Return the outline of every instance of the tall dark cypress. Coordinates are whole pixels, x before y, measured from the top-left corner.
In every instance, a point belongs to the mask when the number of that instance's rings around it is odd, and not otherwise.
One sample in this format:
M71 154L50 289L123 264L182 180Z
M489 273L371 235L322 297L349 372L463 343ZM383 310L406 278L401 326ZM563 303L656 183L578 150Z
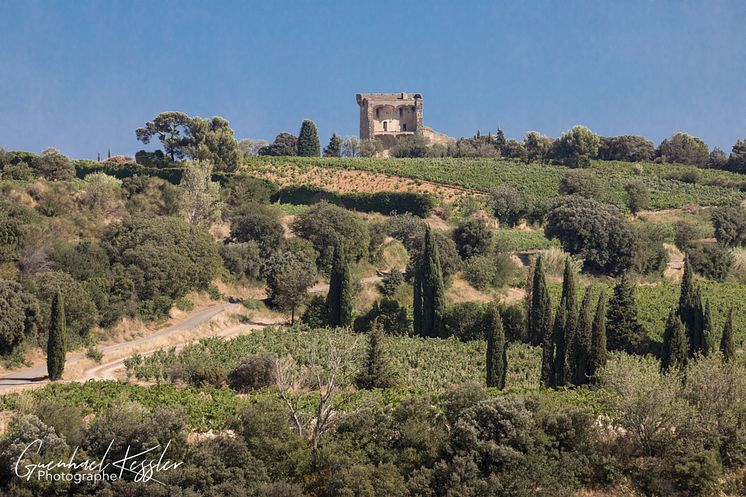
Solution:
M413 290L413 326L414 334L418 336L423 336L422 323L423 304L422 289L422 277L421 262L416 262L414 267Z
M64 300L59 291L52 300L51 317L47 348L47 365L49 380L54 381L59 380L62 376L65 364L65 344L66 326L64 304Z
M340 157L341 153L341 146L342 140L334 132L331 137L328 145L324 149L323 153L324 157Z
M529 340L530 343L537 345L533 341L532 333L534 328L533 319L533 314L532 310L533 306L533 282L537 259L532 258L527 270L526 287L524 305L525 314L526 318L525 323L525 335Z
M555 351L554 334L552 323L551 308L549 311L549 322L550 326L546 329L542 342L541 382L542 386L549 388L553 387L555 382L554 369L554 355ZM556 322L557 317L555 317Z
M575 280L570 261L569 256L565 263L561 301L561 312L558 312L554 325L554 343L555 347L554 366L555 386L561 386L572 382L574 378L575 350L575 335L577 327L577 308L575 302Z
M554 387L565 385L565 375L566 345L565 339L566 313L567 306L565 297L563 296L556 312L553 329L554 353L554 358L552 370L553 384Z
M592 289L589 285L586 289L580 311L577 329L574 342L574 378L573 383L576 385L582 385L588 383L590 375L590 366L592 350L592 335L593 319L591 314L592 302Z
M501 317L498 309L494 306L489 312L489 320L487 334L486 380L487 386L502 389L505 387L507 364L507 349L506 340Z
M394 375L390 367L386 353L385 346L385 335L379 321L375 321L369 335L368 347L365 360L355 382L358 387L364 389L387 388L392 386L395 380Z
M332 268L329 283L329 289L326 302L328 314L329 326L349 326L352 322L352 318L353 304L351 274L348 261L345 256L343 247L341 243L337 243L334 250Z
M684 324L689 344L689 353L690 357L701 351L703 339L703 310L701 294L701 290L694 282L694 277L693 270L688 257L685 260L684 274L682 278L679 302L677 313Z
M532 345L537 346L542 344L548 331L552 329L552 307L551 298L548 289L543 267L543 257L539 256L536 262L533 274L531 297L530 314L528 318L529 328L528 332L530 341Z
M688 359L689 349L688 341L683 324L677 312L672 309L667 320L663 338L661 354L661 371L667 372L674 368L682 369L686 364Z
M438 251L429 226L425 230L424 247L422 258L422 316L421 335L428 337L437 337L441 334L442 322L446 306L445 291Z
M714 349L714 328L712 320L712 314L710 302L708 298L705 303L704 309L702 329L702 354L707 357Z
M589 363L588 376L593 380L597 375L601 368L605 366L607 358L606 335L606 297L603 290L599 296L592 327L592 333L591 356Z
M735 359L736 351L733 334L733 310L732 306L729 310L724 326L720 344L720 349L723 355L724 362L730 362Z
M315 123L310 120L304 120L302 124L297 142L297 156L320 157L320 142L317 129Z
M635 283L626 272L618 282L614 289L614 293L609 301L609 307L607 315L607 331L608 349L613 350L623 350L631 354L645 353L646 337L644 328L640 325L637 315L637 306L635 296Z

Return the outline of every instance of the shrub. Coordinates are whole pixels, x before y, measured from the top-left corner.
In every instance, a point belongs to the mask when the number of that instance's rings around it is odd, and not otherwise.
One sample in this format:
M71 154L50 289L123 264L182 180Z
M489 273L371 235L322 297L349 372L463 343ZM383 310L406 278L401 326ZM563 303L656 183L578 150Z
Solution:
M328 325L328 310L325 297L322 295L313 295L306 305L304 312L301 317L302 322L312 328L321 328Z
M463 259L467 259L471 257L485 254L488 250L491 244L493 235L485 220L481 218L471 218L461 222L453 232L453 237L459 254Z
M718 242L728 247L733 247L746 245L746 209L739 206L726 206L716 209L712 214L712 220L715 232L715 237Z
M626 184L624 188L627 194L627 206L631 213L636 215L639 212L648 208L650 203L650 198L648 189L642 182L637 181Z
M674 242L677 248L683 252L685 252L694 240L695 241L698 237L698 233L694 223L682 220L674 223Z
M559 193L563 195L578 195L587 198L600 199L603 194L603 188L600 182L594 173L582 170L572 170L566 172L560 180L559 189Z
M412 323L408 316L406 308L400 304L396 299L384 298L375 303L371 309L366 313L358 317L354 323L354 330L362 332L367 332L373 329L374 323L378 323L386 334L391 335L402 336L411 335L412 331Z
M642 136L636 136L624 135L626 136L602 137L598 152L599 159L610 161L639 162L647 162L653 159L655 155L654 143Z
M258 281L260 278L262 265L263 261L258 244L252 240L244 243L230 243L223 245L219 248L219 252L225 266L231 274L240 279L245 278L251 281Z
M657 154L663 162L668 162L694 165L701 167L705 165L709 157L707 145L700 139L684 133L676 133L671 137L664 140L658 147Z
M252 390L274 386L276 382L276 359L275 355L267 352L260 352L243 359L236 368L231 371L228 376L228 383L231 388L236 391L242 393Z
M500 313L506 337L510 341L529 343L527 334L525 306L522 303L500 306Z
M398 269L394 268L384 275L381 282L380 290L383 295L387 297L393 297L397 292L399 288L404 282L404 278L401 272Z
M500 221L501 225L506 225L510 227L515 226L522 218L526 216L529 210L529 203L527 197L522 192L511 186L502 184L490 193L489 202L493 210L494 216Z
M635 271L641 274L654 274L661 275L666 268L669 260L668 252L663 245L666 237L666 233L661 226L647 223L636 225L636 245L637 249L635 254L633 267Z
M443 332L444 338L453 336L462 341L484 340L486 331L487 315L488 310L484 304L477 302L465 302L451 305L447 307L443 320Z
M570 196L559 200L549 214L545 232L547 238L558 238L564 249L572 255L583 257L585 270L615 275L620 274L632 266L636 247L634 232L632 227L615 207L592 200L576 196Z
M687 251L687 257L691 264L694 271L699 274L707 278L720 282L724 281L734 263L734 257L731 250L719 244L703 243L699 243L690 246Z
M553 142L551 153L552 158L570 167L590 167L590 160L597 156L600 143L600 138L587 128L583 126L577 125Z
M252 241L256 243L262 256L266 258L273 252L277 250L284 238L284 228L280 221L277 212L272 208L258 204L248 204L234 212L231 221L231 230L230 237L233 242L247 242Z
M463 272L465 280L475 288L481 290L485 290L491 287L498 288L505 286L516 273L516 267L509 254L501 253L490 255L476 256L466 261Z

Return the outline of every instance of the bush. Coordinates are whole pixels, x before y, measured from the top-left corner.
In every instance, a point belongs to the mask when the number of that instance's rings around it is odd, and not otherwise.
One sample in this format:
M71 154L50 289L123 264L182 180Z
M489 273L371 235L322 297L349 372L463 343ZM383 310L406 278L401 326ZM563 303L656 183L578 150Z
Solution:
M684 133L676 133L671 137L663 141L658 148L657 153L662 162L667 162L694 165L700 167L705 166L709 157L707 145L700 139Z
M527 197L521 192L512 186L506 185L500 185L490 194L489 203L493 210L494 215L502 225L506 225L512 227L519 223L520 219L526 216L529 211L529 203Z
M666 237L666 233L661 226L647 223L643 223L636 226L637 249L635 255L633 267L636 272L643 275L651 274L662 275L667 266L669 259L668 252L663 245Z
M611 161L638 162L647 162L653 159L655 155L655 148L653 142L641 136L636 136L624 135L626 136L602 137L598 152L599 159Z
M641 211L649 208L650 200L649 191L642 182L636 181L628 184L624 187L627 194L627 206L632 214L636 214Z
M587 198L600 199L603 195L603 188L600 182L594 173L582 170L572 170L565 173L560 180L559 191L560 195L578 195Z
M600 138L587 128L583 126L577 125L553 142L552 148L550 153L552 158L569 167L581 167L585 168L590 166L590 160L597 156L600 143Z
M243 243L230 243L223 245L219 248L219 252L225 266L232 275L239 279L245 278L251 281L259 281L263 262L258 244L254 240Z
M461 222L453 232L453 237L459 254L463 259L467 259L471 257L485 254L489 249L492 241L493 233L483 218L471 218Z
M272 353L262 352L247 357L242 360L237 367L230 372L228 376L228 385L234 390L240 393L244 393L252 390L274 386L276 382L276 357Z
M484 340L486 331L485 325L489 322L487 316L488 310L484 304L477 302L465 302L451 305L447 307L446 312L443 318L443 330L444 338L453 336L464 342L475 340Z
M256 243L263 258L265 258L278 249L284 238L284 228L275 209L259 204L247 204L232 213L230 237L233 242L247 242L252 241Z
M571 196L560 200L550 212L545 230L547 238L558 238L564 250L573 255L583 257L585 270L613 275L621 274L632 266L636 250L636 238L632 226L615 207L577 196Z
M384 275L381 282L380 289L382 295L389 297L393 297L397 292L399 288L404 282L404 278L401 272L398 269L394 268Z
M683 252L685 252L694 240L695 241L698 237L698 232L696 227L693 223L682 220L674 223L674 242L677 248Z
M463 272L465 280L476 289L485 290L491 287L496 288L500 288L506 285L516 273L516 267L509 254L499 253L493 255L477 256L470 258L465 264Z
M500 307L500 315L502 320L506 338L510 341L527 343L529 342L527 334L525 306L521 303L517 303Z
M408 316L406 308L400 304L397 300L389 298L384 298L375 303L369 311L355 319L354 326L355 331L363 332L367 332L371 331L375 322L379 324L387 335L404 336L412 334L412 323Z
M325 297L321 295L313 295L309 301L301 317L302 322L311 328L321 328L328 325L328 310Z
M734 257L731 250L719 244L703 243L699 243L689 246L686 254L695 272L707 278L720 282L724 281L734 263Z
M715 232L715 237L718 242L728 247L734 247L746 245L746 209L739 206L726 206L716 209L712 214L712 220Z

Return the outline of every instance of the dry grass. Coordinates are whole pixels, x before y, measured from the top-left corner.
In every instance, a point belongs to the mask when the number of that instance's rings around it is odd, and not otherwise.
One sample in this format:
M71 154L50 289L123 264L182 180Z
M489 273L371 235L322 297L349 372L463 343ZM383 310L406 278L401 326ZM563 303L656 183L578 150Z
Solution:
M452 278L451 284L446 291L446 297L449 302L454 303L459 303L475 301L480 302L489 302L494 300L493 296L482 292L472 287L469 283L462 279L457 275Z

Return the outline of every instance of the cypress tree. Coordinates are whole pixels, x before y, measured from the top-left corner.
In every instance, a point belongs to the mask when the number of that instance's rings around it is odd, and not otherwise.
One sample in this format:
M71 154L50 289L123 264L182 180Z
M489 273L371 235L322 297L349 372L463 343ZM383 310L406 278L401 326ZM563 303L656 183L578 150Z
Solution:
M607 318L607 333L608 346L609 350L623 350L631 354L641 353L645 352L645 329L638 323L635 295L635 285L629 275L625 273L614 288L614 292L609 302L609 308Z
M534 274L537 262L537 259L532 258L528 267L527 274L524 304L525 316L526 316L524 333L530 343L533 343L533 339L532 335L534 326L532 319L533 319L532 313L533 305L533 282Z
M714 331L712 319L711 307L709 299L707 299L704 308L702 331L702 346L701 351L704 356L708 356L714 349Z
M341 144L342 140L334 132L330 139L329 144L325 148L322 154L326 157L341 157Z
M592 351L592 336L593 320L591 315L592 299L592 289L590 286L586 288L578 320L578 324L574 342L575 346L574 357L575 361L574 368L574 377L573 384L580 385L586 384L589 380L589 374Z
M389 364L385 349L385 335L381 326L376 320L369 334L368 346L365 360L355 382L357 387L364 389L387 388L391 387L394 382L394 377Z
M501 317L498 309L494 306L490 311L487 335L487 353L486 362L487 366L486 377L486 382L488 387L495 387L499 389L503 389L505 384L507 365L507 349L506 340Z
M558 385L562 385L573 381L576 360L574 356L575 348L575 337L577 330L578 314L576 302L576 289L574 272L573 272L569 257L566 257L565 264L563 282L562 299L565 304L563 335L561 342L562 346L563 357L557 359L559 367L557 371L559 381ZM558 355L560 351L559 346L556 351ZM560 344L560 340L555 343Z
M591 379L595 378L602 367L605 366L607 358L606 337L606 298L603 290L599 297L596 309L592 327L591 357L589 362L588 375Z
M551 299L547 285L543 267L543 258L539 255L533 273L530 311L528 319L529 325L528 335L532 345L537 346L542 344L548 332L551 332L552 324L552 308Z
M97 162L101 162L101 157L100 152L97 152Z
M107 159L111 159L111 155L110 148L107 148Z
M422 300L421 335L428 337L436 337L440 335L446 303L444 285L437 246L432 236L430 227L426 226L421 266Z
M679 303L677 312L683 323L684 324L689 343L689 355L692 356L699 351L702 343L702 331L703 313L701 299L701 290L695 286L693 270L688 257L685 260L684 272L681 284Z
M731 307L728 312L728 315L725 322L720 343L720 349L723 355L724 362L729 362L735 359L736 352L733 334L733 308Z
M59 380L62 376L65 364L65 343L66 327L64 305L64 300L59 291L54 297L52 301L51 314L51 319L49 332L47 350L47 365L49 380L54 381Z
M549 320L550 325L546 330L542 342L541 385L547 388L553 387L555 382L554 367L554 354L555 348L554 339L554 335L551 316L551 308ZM559 316L555 316L555 323ZM560 305L560 310L563 308Z
M553 380L552 387L563 386L565 381L565 369L566 347L565 338L566 312L567 306L565 298L563 297L558 307L555 317L552 334L554 343L554 359L552 369L552 376Z
M423 302L422 293L422 278L421 261L415 263L413 283L413 330L415 335L419 336L423 336L422 323Z
M320 142L317 129L315 123L310 120L304 120L302 124L297 142L297 156L316 157L320 157Z
M661 372L667 372L674 368L682 368L687 364L689 349L688 342L683 324L677 312L673 310L670 313L666 323L661 353Z
M353 304L351 274L348 261L345 256L343 247L341 243L337 243L334 250L332 268L329 283L329 289L326 303L328 312L329 326L349 326L352 322L352 316Z

